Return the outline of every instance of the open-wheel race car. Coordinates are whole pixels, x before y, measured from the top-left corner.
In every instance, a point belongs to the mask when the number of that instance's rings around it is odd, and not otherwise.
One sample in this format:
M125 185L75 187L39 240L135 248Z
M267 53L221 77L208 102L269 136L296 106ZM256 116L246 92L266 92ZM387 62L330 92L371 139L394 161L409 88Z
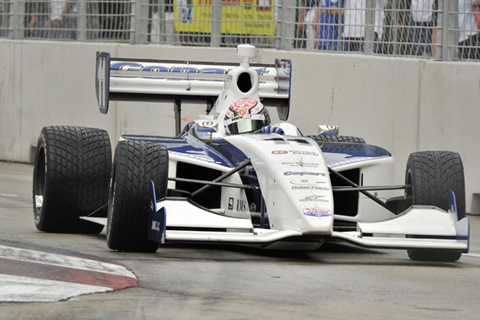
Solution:
M408 159L404 185L393 185L393 156L382 148L367 144L362 138L338 135L338 126L320 124L318 135L306 136L294 125L287 122L290 106L291 61L277 59L273 65L250 64L256 49L250 45L239 45L236 50L241 64L111 58L108 53L97 53L96 90L100 111L107 114L110 100L174 102L176 137L122 135L116 146L113 159L109 136L105 130L84 127L56 126L42 128L38 141L33 178L34 221L38 230L49 232L98 233L106 226L107 247L118 251L156 252L160 244L178 242L237 244L264 248L313 250L330 240L346 241L363 247L406 250L412 260L439 261L456 261L469 250L469 222L465 212L465 187L462 161L457 153L445 151L413 152ZM208 111L181 129L181 101L202 102ZM277 109L280 123L271 123L269 111ZM394 196L394 190L401 190L402 196Z

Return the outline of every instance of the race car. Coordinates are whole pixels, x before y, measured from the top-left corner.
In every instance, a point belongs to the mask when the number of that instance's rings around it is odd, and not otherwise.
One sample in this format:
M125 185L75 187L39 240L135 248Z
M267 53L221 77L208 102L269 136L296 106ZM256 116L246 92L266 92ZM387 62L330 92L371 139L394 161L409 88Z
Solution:
M65 126L44 127L39 136L34 166L33 189L34 220L38 230L47 232L100 233L105 225L108 248L119 251L156 252L163 243L221 243L271 249L315 250L327 241L345 241L362 247L406 250L413 261L456 261L469 250L469 220L466 216L464 170L459 154L446 151L427 151L411 153L407 163L404 185L393 184L393 156L383 148L365 143L363 138L339 135L336 125L319 125L318 135L304 135L298 127L289 122L292 70L292 60L276 59L274 64L251 64L257 50L254 46L243 44L236 48L241 64L111 58L109 53L96 52L96 90L100 112L107 114L111 100L170 102L174 104L176 137L122 135L117 143L113 157L108 133L102 129ZM181 101L197 102L208 111L181 129ZM279 122L273 124L269 113L277 109Z

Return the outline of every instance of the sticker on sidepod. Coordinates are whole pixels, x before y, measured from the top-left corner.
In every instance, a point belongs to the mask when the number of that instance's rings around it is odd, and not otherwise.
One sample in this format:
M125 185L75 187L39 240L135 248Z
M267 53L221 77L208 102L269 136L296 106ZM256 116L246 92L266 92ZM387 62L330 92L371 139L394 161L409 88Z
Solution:
M304 215L308 216L317 217L327 217L332 215L332 214L330 209L315 207L311 208L304 208L303 211Z

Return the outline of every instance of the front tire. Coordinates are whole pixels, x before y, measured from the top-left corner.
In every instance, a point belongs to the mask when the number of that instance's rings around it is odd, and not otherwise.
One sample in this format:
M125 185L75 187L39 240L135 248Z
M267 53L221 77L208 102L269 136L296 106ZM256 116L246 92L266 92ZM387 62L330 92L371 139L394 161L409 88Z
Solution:
M406 197L414 205L434 205L446 211L449 211L449 191L452 190L455 194L456 198L458 219L460 220L466 216L465 184L464 175L463 164L459 154L454 152L442 151L413 152L408 158L406 172L406 185L411 185L411 189L407 189L406 193ZM431 261L452 262L457 260L461 257L461 253L430 250L407 250L409 256L411 260L420 261Z
M92 212L97 211L97 216L106 216L106 206L108 199L109 180L111 168L111 148L108 134L105 130L90 128L62 126L43 127L38 140L34 165L33 188L33 203L35 224L38 230L47 232L96 234L102 232L103 226L95 223L79 219L79 217L91 214Z
M165 146L151 142L131 140L119 141L116 149L114 165L112 171L112 180L110 190L107 227L107 243L109 248L114 250L136 252L156 252L159 243L148 239L148 207L150 203L149 198L149 180L154 182L156 194L159 199L166 196L168 179L168 152Z

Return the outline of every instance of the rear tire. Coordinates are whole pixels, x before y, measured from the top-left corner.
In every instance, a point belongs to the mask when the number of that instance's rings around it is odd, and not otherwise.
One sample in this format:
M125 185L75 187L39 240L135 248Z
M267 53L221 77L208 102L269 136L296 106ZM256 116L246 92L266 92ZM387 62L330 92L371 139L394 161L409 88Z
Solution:
M88 215L97 210L95 217L106 217L110 174L111 168L111 148L108 134L105 130L80 127L55 126L43 128L38 139L37 147L34 165L33 186L33 203L35 224L38 230L48 232L97 234L102 231L103 225L79 219L79 217Z
M466 216L465 186L463 165L459 154L454 152L442 151L413 152L408 158L406 172L406 185L411 185L412 189L407 189L405 198L410 199L412 205L434 205L446 211L449 211L449 191L452 190L455 194L456 198L458 219L460 220ZM457 260L461 257L461 253L430 250L406 250L411 260L420 261L431 261L452 262Z
M353 143L364 144L366 143L364 139L362 138L357 137L353 136L331 135L318 135L314 136L307 136L310 138L316 141L317 143L322 144L326 142L332 143L330 142L336 143L340 142L341 143Z
M158 199L165 197L167 193L168 173L168 152L165 146L151 142L131 140L119 141L116 149L114 165L112 171L112 181L110 190L107 229L107 244L110 249L133 252L156 252L159 243L148 239L148 207L150 203L149 198L149 180L154 182L156 194Z

